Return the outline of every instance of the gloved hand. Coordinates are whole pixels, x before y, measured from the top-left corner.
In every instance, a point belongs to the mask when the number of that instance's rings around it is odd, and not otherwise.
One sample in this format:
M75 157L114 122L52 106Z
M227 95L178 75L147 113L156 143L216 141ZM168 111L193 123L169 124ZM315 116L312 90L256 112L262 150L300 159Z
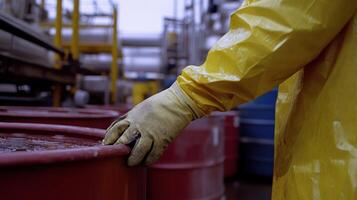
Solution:
M147 99L136 106L126 114L116 121L107 129L103 144L128 144L137 139L138 139L135 144L128 159L128 165L132 166L140 164L144 160L145 164L149 165L158 160L170 142L193 120L202 117L204 114L196 105L182 90L175 82L171 87Z

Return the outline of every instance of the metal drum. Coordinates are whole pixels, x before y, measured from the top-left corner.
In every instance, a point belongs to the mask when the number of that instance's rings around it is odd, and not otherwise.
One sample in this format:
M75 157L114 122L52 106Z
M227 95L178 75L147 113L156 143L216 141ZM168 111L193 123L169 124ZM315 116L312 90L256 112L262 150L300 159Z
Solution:
M0 121L5 122L15 122L34 123L51 124L72 125L85 127L100 128L105 129L120 115L114 111L94 109L63 108L45 107L26 107L4 106L0 106Z
M120 199L141 200L146 198L146 169L142 167L127 167L126 162L126 157L130 150L126 145L103 146L100 142L104 135L104 130L98 129L69 126L36 124L24 123L4 123L0 122L0 197L4 200L16 199L39 200L87 199L96 200L115 200Z
M240 119L241 143L241 160L243 172L264 176L272 176L273 171L274 153L274 133L275 103L277 95L277 90L274 90L258 98L254 101L241 106L240 107Z
M117 105L87 105L86 107L87 109L91 109L108 110L115 111L119 113L121 115L127 113L133 106L129 104L121 104Z
M192 122L170 145L159 161L148 168L148 199L153 200L196 200L200 199L211 200L223 199L224 189L223 179L224 161L224 154L223 125L220 117L208 117Z
M225 155L224 168L224 176L225 178L234 176L237 172L238 168L239 148L238 149L239 143L239 115L238 111L231 111L229 112L216 112L215 111L214 116L221 117L223 118L224 128L224 144L225 148L224 151Z

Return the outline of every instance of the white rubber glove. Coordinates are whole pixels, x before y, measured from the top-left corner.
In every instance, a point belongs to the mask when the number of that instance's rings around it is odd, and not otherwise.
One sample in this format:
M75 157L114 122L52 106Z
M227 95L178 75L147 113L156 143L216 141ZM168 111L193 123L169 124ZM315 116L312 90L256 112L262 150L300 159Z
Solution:
M128 165L131 166L137 165L143 162L148 165L158 160L171 141L193 120L202 117L204 114L196 105L182 90L175 82L171 87L147 99L136 106L126 114L122 116L108 128L102 144L128 144L138 139L135 144L128 159Z

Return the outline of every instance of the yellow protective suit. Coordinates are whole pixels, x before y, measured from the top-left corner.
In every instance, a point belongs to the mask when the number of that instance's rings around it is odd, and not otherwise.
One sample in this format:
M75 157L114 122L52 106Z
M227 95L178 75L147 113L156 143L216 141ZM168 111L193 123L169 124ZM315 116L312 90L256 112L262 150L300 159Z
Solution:
M184 69L177 81L179 85L198 105L207 114L214 110L228 110L237 105L249 101L279 85L279 93L277 102L275 144L275 161L272 198L285 200L296 199L357 199L357 33L357 17L356 12L357 0L246 0L242 7L232 14L230 31L222 37L210 51L203 66L190 66Z

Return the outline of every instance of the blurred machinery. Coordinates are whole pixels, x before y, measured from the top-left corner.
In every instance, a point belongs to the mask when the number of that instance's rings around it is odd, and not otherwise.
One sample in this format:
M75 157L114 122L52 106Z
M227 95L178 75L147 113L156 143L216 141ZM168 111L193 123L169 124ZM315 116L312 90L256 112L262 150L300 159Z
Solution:
M100 1L100 4L96 1L86 2L74 0L69 3L67 1L57 0L55 6L47 5L44 0L41 2L45 12L56 13L54 20L51 16L42 20L40 24L42 28L46 29L49 33L53 35L57 43L66 50L72 53L72 58L76 64L86 71L92 71L91 77L80 76L77 80L77 87L90 93L91 100L106 104L117 102L118 90L118 77L121 73L118 71L121 59L121 50L118 43L117 18L117 6L111 1ZM57 29L62 33L60 38L56 37ZM55 26L56 30L54 34L51 31ZM57 27L57 23L62 24L61 27ZM96 87L87 87L94 85ZM66 12L62 13L63 9ZM107 78L109 75L110 79Z
M136 35L122 36L118 41L117 18L118 14L116 5L110 0L94 0L90 1L78 0L0 0L0 6L2 23L8 23L16 29L3 25L0 32L0 38L1 74L0 101L22 105L26 104L79 106L83 106L88 102L92 104L104 104L129 102L136 104L148 97L171 85L183 68L190 64L198 65L203 62L208 51L212 47L213 43L227 31L230 13L241 5L241 1L215 0L185 0L181 9L175 0L174 16L163 20L163 31L161 36ZM179 18L177 12L182 9L183 14Z
M73 62L68 58L69 54L51 42L50 37L41 31L32 23L36 21L35 15L39 9L35 6L34 1L26 1L22 4L18 2L10 1L1 1L0 6L0 21L1 25L0 36L0 74L1 78L0 85L0 100L2 104L19 104L23 105L28 104L51 104L51 98L55 92L55 88L59 88L66 89L66 86L73 86L75 83L75 74L78 70L73 67ZM61 69L57 68L53 68L53 63L49 57L56 55L61 61Z
M164 87L168 87L175 80L177 75L180 74L181 70L188 65L199 65L203 63L209 50L220 37L228 31L229 21L230 14L240 6L243 0L186 0L184 4L183 13L183 18L179 19L176 14L178 9L176 0L174 18L165 18L163 27L162 40L161 71L165 74Z
M100 5L95 1L84 3L79 0L67 1L63 0L19 0L15 1L5 0L0 0L0 16L1 20L0 43L0 56L1 60L0 69L1 80L0 89L0 101L5 104L34 105L85 105L89 99L97 100L101 103L109 104L117 102L119 66L121 62L121 51L118 44L117 31L117 7L113 2L108 0L106 5L101 1Z
M122 81L130 86L132 98L129 101L134 104L138 104L146 98L158 92L161 88L160 83L164 76L165 75L161 72L160 61L160 56L161 50L160 39L159 35L123 35L121 38L122 41L123 55L124 78L126 79Z

